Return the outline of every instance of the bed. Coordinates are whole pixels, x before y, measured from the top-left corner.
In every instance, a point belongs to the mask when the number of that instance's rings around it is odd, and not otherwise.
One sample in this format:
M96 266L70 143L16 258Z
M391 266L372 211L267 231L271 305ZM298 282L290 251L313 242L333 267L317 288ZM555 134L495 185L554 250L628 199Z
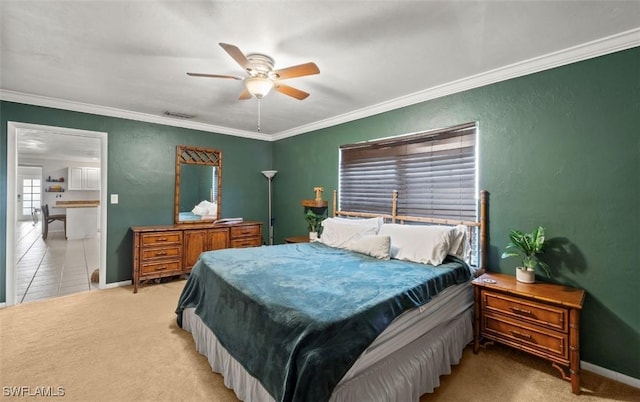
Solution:
M194 267L182 293L176 309L178 324L192 334L198 351L206 356L213 370L222 374L226 385L243 401L342 401L365 400L414 401L439 385L439 375L450 373L450 366L459 362L464 348L472 339L472 318L473 296L470 281L485 265L486 195L482 192L479 221L449 221L396 215L396 192L393 197L392 214L381 216L333 210L334 220L327 220L322 237L326 237L325 242L292 244L244 249L227 249L203 253ZM453 233L460 233L464 224L464 239L478 239L480 269L472 269L466 260L472 254L465 240L455 248L449 242L443 252L440 242L428 253L418 250L405 259L402 253L408 249L397 233L404 233L404 241L415 242L416 233L452 238ZM423 255L429 263L413 261ZM402 225L410 222L425 223L429 225Z

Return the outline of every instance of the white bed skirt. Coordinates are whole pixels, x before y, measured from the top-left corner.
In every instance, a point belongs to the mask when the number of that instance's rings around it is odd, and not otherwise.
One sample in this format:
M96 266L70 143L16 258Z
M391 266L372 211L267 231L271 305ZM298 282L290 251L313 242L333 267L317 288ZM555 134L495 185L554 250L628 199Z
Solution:
M356 376L340 382L333 391L330 401L335 402L374 401L397 402L418 401L422 394L433 392L439 385L439 377L444 374L451 374L451 365L459 363L465 346L473 339L472 319L473 309L470 308L448 321L443 323L384 359L374 364ZM186 308L183 313L183 328L192 334L198 352L206 356L214 372L220 373L224 378L224 384L229 388L233 389L240 400L250 402L273 402L274 399L255 378L250 375L223 347L212 332L195 313L195 308Z

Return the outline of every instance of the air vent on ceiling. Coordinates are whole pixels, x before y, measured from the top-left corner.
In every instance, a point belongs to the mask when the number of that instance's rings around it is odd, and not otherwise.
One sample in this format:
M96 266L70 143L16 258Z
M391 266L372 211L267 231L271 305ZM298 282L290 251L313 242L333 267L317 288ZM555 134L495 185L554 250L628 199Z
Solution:
M183 119L191 119L195 117L195 115L194 115L183 113L169 111L165 111L163 114L166 116L174 118Z

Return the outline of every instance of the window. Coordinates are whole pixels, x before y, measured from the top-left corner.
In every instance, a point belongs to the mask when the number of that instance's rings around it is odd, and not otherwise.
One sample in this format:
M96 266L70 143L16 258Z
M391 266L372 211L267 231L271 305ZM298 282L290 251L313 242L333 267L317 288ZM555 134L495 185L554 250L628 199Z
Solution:
M340 151L340 185L339 197L340 209L359 212L390 213L392 192L398 189L398 215L404 215L433 217L446 219L475 220L477 215L475 141L476 143L476 123L472 123L441 130L341 146Z
M477 175L476 154L477 127L474 122L449 128L347 145L340 146L339 193L339 209L345 211L390 214L393 190L398 190L397 214L402 215L457 220L475 221L478 215L476 179ZM477 262L477 230L472 241L472 265Z
M23 187L22 192L23 194L22 215L27 216L31 215L35 209L40 207L41 199L41 183L40 179L23 179Z

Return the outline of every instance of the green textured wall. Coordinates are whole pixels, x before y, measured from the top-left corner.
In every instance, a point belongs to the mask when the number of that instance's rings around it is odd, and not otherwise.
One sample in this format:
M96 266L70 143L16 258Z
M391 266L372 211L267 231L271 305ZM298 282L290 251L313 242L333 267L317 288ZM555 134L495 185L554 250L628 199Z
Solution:
M325 186L327 200L338 183L338 147L342 144L477 121L480 133L479 148L480 187L490 192L490 240L489 261L491 270L512 274L517 261L498 259L512 227L530 231L536 225L543 225L559 247L550 257L555 274L553 281L583 288L587 293L582 318L582 360L640 379L640 178L640 47L630 50L495 84L276 142L274 146L274 166L279 172L274 181L275 241L282 242L284 237L303 234L307 231L300 200L313 197L313 186Z
M131 279L132 236L130 226L169 224L173 223L174 206L175 148L180 144L217 148L222 151L223 165L222 192L222 217L243 217L248 220L260 220L266 224L268 217L267 198L268 184L259 171L272 168L272 143L261 141L142 122L7 102L1 102L0 107L0 210L6 211L6 183L7 122L11 121L97 131L108 132L108 194L119 194L119 205L108 205L107 242L107 267L106 282L111 283ZM0 215L0 302L5 302L6 216L3 211Z

